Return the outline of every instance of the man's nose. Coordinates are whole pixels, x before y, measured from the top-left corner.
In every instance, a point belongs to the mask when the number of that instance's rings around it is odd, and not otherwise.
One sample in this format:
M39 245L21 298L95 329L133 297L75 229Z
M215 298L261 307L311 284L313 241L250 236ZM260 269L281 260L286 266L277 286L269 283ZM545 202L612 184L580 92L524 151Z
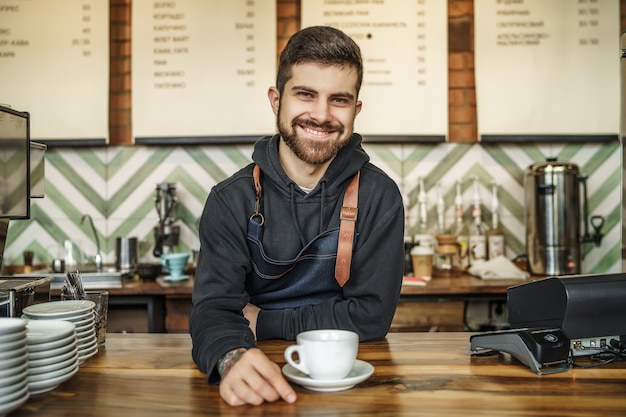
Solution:
M310 114L313 119L321 123L329 121L331 118L331 107L329 103L325 100L316 100L311 110Z

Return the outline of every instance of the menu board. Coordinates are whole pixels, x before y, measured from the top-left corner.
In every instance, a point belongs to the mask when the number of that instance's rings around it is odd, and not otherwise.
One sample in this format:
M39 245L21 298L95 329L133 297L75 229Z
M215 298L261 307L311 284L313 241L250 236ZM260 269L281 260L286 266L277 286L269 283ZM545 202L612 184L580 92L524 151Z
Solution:
M620 89L619 84L619 0L482 0L475 2L475 64L479 134L483 140L520 136L528 138L556 135L573 138L591 136L616 138L619 128Z
M364 64L364 77L360 95L363 107L355 122L355 130L364 135L385 136L434 137L442 140L446 138L448 129L448 55L447 2L439 0L301 0L301 19L302 27L321 25L331 26L340 29L353 38L361 48Z
M151 143L181 141L201 142L217 140L221 137L242 137L272 134L275 130L275 118L267 97L267 88L275 83L276 59L276 7L274 1L254 0L176 0L172 1L132 1L132 82L133 88L132 103L133 134L135 142Z
M48 142L78 140L85 144L106 143L108 138L109 52L109 1L103 0L0 0L0 102L16 110L29 112L31 116L31 136L33 140Z

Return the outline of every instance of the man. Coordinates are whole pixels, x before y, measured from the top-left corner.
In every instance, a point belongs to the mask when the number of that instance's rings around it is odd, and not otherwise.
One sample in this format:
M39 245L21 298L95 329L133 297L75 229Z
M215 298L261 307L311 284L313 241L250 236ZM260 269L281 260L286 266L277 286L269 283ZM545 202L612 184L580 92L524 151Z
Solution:
M363 72L360 50L354 41L338 30L328 27L309 27L292 36L281 55L276 86L269 88L268 97L277 120L279 134L259 140L255 145L251 164L213 188L206 202L199 229L201 248L197 266L190 318L190 330L193 342L193 357L200 370L207 373L209 383L220 383L220 395L230 405L254 404L281 399L291 403L296 400L295 391L282 376L280 368L255 347L255 340L272 339L294 340L301 331L323 328L333 328L356 331L363 342L383 338L387 333L396 308L402 280L404 219L402 199L396 184L383 172L371 164L361 145L361 137L353 132L354 121L362 106L358 98ZM348 265L349 278L346 283L336 280L335 272L341 212L347 188L358 172L358 211Z

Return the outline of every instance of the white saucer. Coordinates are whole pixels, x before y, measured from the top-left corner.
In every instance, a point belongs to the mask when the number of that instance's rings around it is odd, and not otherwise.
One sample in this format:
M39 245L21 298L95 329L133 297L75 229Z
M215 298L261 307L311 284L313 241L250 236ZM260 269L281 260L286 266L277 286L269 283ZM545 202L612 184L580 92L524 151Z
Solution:
M27 326L27 332L28 344L32 345L54 341L65 338L75 333L75 325L70 322L62 320L29 320Z
M0 389L13 385L20 382L21 380L26 378L28 374L28 370L26 362L20 366L10 370L10 372L4 372L3 376L0 380Z
M163 277L163 280L172 282L181 281L187 280L189 277L189 275L185 275L175 276L168 275Z
M29 353L36 352L46 351L52 349L58 348L66 345L76 343L77 339L75 333L74 333L62 339L59 339L48 342L42 343L33 344L29 344L27 348Z
M58 369L42 373L36 374L32 374L29 368L29 374L27 380L29 384L46 380L49 380L68 373L70 372L79 366L78 355L75 355L75 357L63 362L63 367Z
M2 351L4 354L8 351L16 350L17 348L19 351L24 344L24 340L22 339L4 343L1 345ZM13 355L8 355L11 356L15 356ZM5 356L7 355L3 355L3 357ZM27 344L27 339L26 342Z
M28 351L28 358L29 362L32 360L38 360L50 357L55 357L66 353L75 349L77 345L77 341L75 339L68 343L56 348L46 349L39 351Z
M81 365L88 359L95 355L99 350L97 343L92 347L91 348L80 351L79 352L79 356L78 361L79 359L79 365Z
M79 367L75 366L67 373L54 378L49 379L45 380L32 382L28 382L28 391L30 395L34 395L43 393L51 391L59 385L64 382L68 380L78 371Z
M5 415L21 407L25 403L26 403L30 395L27 386L26 389L21 389L19 392L19 397L15 399L9 400L3 398L0 402L0 415Z
M91 328L78 334L77 335L77 341L79 346L91 341L92 339L96 338L96 333L94 327L91 327Z
M7 318L3 317L0 321L0 334L7 334L17 332L22 332L26 327L26 323L24 320L17 318Z
M15 332L8 333L3 333L1 328L0 330L0 345L7 343L13 342L17 340L22 340L26 335L26 329Z
M29 317L52 319L53 318L61 319L66 318L75 318L82 315L81 313L87 314L87 312L94 309L95 305L94 301L84 300L67 300L63 301L55 301L37 304L26 307L21 311Z
M57 363L46 365L41 366L29 367L29 373L28 378L33 380L37 380L49 378L53 374L62 374L65 372L58 372L61 370L69 368L73 366L78 360L78 353L76 350L73 355L67 359L61 360Z
M0 371L2 371L2 376L10 370L19 366L26 362L28 358L27 354L23 353L22 355L0 360Z
M27 349L27 344L25 343L22 345L20 345L16 347L8 348L1 344L0 345L0 363L2 360L9 359L14 357L21 356Z
M92 319L91 323L78 327L76 327L77 338L80 338L82 333L83 335L84 333L84 332L94 329L94 323Z
M29 354L28 361L28 368L37 368L46 366L58 363L66 360L72 357L76 354L78 350L76 345L74 345L73 349L58 355L52 355L38 359L31 359Z
M38 321L59 320L71 322L78 326L94 320L94 310L88 310L90 311L76 313L74 314L62 317L55 317L57 316L50 317L38 315L30 315L27 313L23 313L20 318L30 321ZM70 300L62 302L77 301L82 301L80 300Z
M88 312L79 316L63 318L63 320L71 321L72 322L76 325L76 323L80 323L81 325L89 321L93 322L96 318L96 316L94 312L96 310L92 310Z
M27 383L26 378L28 374L22 373L11 377L11 379L13 382L4 386L0 386L0 400L14 393L23 389L23 385Z
M95 319L95 315L93 311L89 311L86 315L74 317L67 321L72 321L76 326L78 328L82 326L88 325L93 323Z
M329 392L346 390L351 388L357 384L362 382L371 376L374 371L374 367L367 362L363 361L357 359L352 370L350 372L347 377L337 380L316 380L297 370L288 364L284 365L282 369L283 374L290 380L310 390L324 392Z

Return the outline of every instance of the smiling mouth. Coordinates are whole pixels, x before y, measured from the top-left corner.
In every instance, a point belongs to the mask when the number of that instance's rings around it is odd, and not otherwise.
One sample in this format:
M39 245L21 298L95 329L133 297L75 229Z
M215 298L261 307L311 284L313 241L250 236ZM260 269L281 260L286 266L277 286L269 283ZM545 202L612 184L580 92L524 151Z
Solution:
M300 128L311 137L321 138L325 138L336 133L342 134L343 130L343 127L330 124L317 124L310 121L302 120L295 120L293 125L296 125Z
M321 138L325 137L334 132L335 131L319 130L315 129L305 126L300 126L305 132L312 136Z

